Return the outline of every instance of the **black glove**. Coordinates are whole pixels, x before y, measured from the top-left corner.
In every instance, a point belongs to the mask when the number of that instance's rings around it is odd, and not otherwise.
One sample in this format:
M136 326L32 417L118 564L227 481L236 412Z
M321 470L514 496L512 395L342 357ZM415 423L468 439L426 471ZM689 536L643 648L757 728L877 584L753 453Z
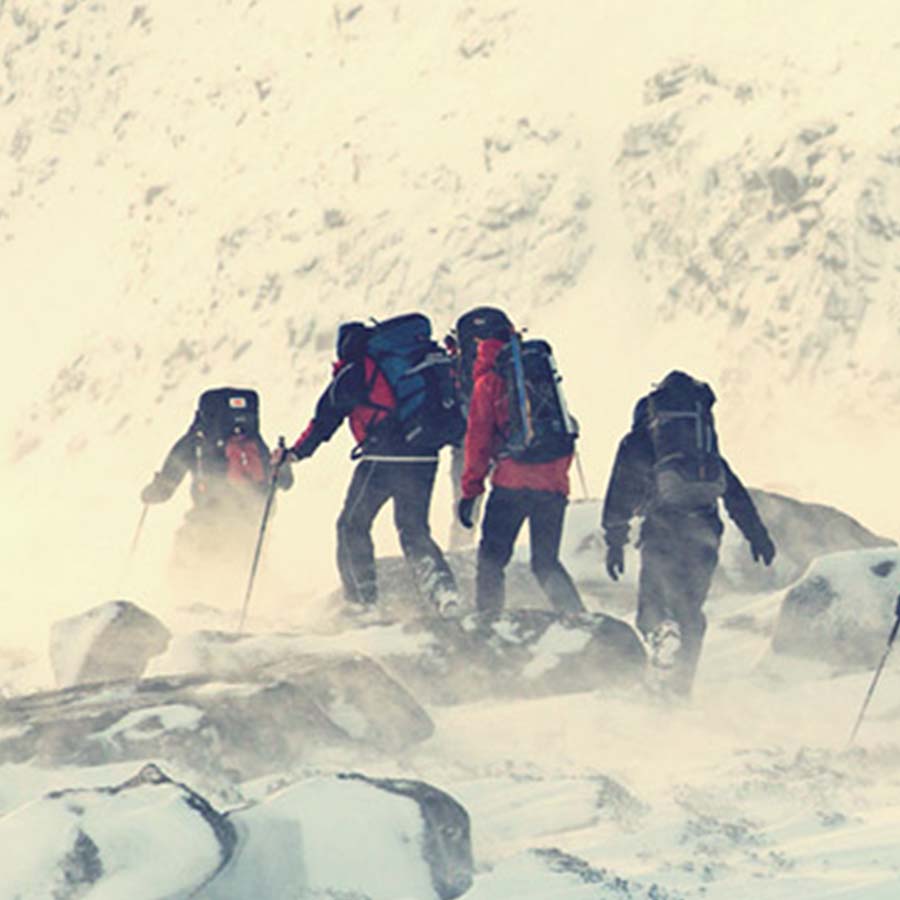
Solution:
M766 566L770 566L775 556L776 552L775 546L767 534L764 534L751 541L751 553L754 561L758 562L761 559Z
M144 504L152 504L164 502L168 500L173 492L168 482L161 478L157 475L141 492L141 499Z
M302 460L312 456L318 445L314 440L307 440L290 447L286 452L286 462L294 462Z
M613 544L608 546L606 557L606 569L609 576L613 581L617 581L620 575L624 573L624 547L620 544Z
M470 529L474 527L473 515L476 498L463 498L459 501L457 509L458 519L465 528Z

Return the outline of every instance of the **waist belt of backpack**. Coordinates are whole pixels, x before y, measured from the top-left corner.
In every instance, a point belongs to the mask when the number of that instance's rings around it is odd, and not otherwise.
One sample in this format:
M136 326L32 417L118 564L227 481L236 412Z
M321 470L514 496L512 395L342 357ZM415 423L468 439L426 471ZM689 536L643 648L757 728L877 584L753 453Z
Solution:
M395 463L433 463L437 462L438 458L437 454L429 456L395 455L391 455L372 453L367 453L363 450L361 453L353 458L361 462L366 461L388 462Z

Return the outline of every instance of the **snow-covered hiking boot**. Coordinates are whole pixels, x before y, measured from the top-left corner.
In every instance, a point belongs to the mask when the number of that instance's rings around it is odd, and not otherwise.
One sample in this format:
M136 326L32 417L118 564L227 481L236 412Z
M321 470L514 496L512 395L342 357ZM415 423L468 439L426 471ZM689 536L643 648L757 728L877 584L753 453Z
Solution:
M351 627L361 627L388 623L383 610L378 603L363 603L348 601L344 605L340 615Z
M671 620L663 620L651 633L648 638L651 652L651 664L657 668L667 670L672 668L677 654L681 646L681 637L679 624Z
M439 616L446 619L454 619L460 617L462 613L462 606L461 599L458 593L455 589L442 588L435 591L434 598L434 604Z

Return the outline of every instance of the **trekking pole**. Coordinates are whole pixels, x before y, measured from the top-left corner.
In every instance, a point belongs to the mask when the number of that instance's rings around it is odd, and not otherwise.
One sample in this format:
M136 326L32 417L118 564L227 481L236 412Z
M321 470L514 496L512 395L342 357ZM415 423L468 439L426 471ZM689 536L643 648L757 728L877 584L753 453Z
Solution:
M286 458L286 446L284 436L280 436L278 442L278 448L282 451L278 462L273 469L253 559L243 604L238 631L238 636L242 633L251 594L259 561L268 519L274 498L279 471Z
M585 499L589 499L590 497L581 461L580 455L576 449L574 454L575 456L576 466L583 493Z
M898 595L895 611L895 620L887 643L887 647L883 655L870 686L849 740L848 747L852 744L863 719L864 715L894 642L900 629L900 595Z
M135 552L142 532L149 508L149 504L144 503L133 537L128 554L121 568L116 585L118 595L122 594L122 586L129 574Z
M129 552L129 557L133 556L138 544L150 505L144 502L142 510L132 541Z

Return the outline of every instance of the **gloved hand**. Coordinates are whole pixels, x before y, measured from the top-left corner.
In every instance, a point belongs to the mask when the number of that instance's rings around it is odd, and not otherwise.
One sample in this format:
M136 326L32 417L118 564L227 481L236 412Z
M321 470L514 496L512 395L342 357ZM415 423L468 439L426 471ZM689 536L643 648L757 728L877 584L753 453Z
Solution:
M608 546L606 556L606 569L609 576L613 581L617 581L620 575L624 574L624 547L620 544L613 544Z
M141 499L144 504L152 504L164 502L170 498L172 492L167 482L162 479L157 475L149 484L145 486L141 493Z
M301 443L298 443L288 449L286 454L287 462L295 462L311 457L318 445L314 440L306 440Z
M767 534L763 534L755 539L751 542L751 553L754 561L758 562L761 559L766 566L770 566L775 556L776 552L775 546Z
M294 462L296 459L292 448L275 447L270 453L270 464L273 468Z
M470 529L474 527L473 515L476 498L463 498L459 501L457 511L459 520L465 528Z

